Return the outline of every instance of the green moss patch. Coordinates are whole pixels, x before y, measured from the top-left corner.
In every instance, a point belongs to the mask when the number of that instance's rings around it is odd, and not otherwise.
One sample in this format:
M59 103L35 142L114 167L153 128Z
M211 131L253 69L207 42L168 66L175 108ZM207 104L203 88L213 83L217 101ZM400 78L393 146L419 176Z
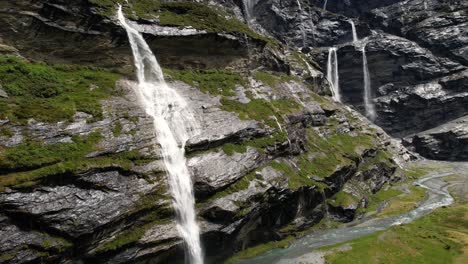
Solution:
M341 207L346 208L355 204L359 202L358 200L359 199L354 196L342 190L337 193L329 200L329 204L336 207Z
M236 92L234 92L236 85L241 85L245 87L246 85L244 78L237 74L229 72L222 70L180 70L182 71L168 70L166 68L165 72L167 73L174 79L182 81L192 86L197 88L203 92L207 92L213 95L234 96Z
M253 99L248 104L244 104L235 100L231 100L226 98L222 98L221 101L222 104L221 109L231 112L235 112L239 114L240 119L245 120L252 120L261 121L273 128L278 126L274 118L275 116L279 121L283 121L282 115L286 114L290 114L300 109L299 105L294 100L287 98L276 100L269 102L263 99Z
M77 110L93 115L96 120L102 118L101 100L115 94L115 84L120 76L102 69L81 66L65 65L49 65L38 63L30 63L19 58L13 57L0 56L0 83L5 91L9 94L10 98L0 98L0 118L7 118L14 123L25 123L28 119L33 118L38 121L53 122L71 119Z
M38 141L24 143L15 147L7 148L3 149L0 153L0 189L5 187L22 188L30 187L36 185L49 176L60 175L66 177L95 168L99 168L117 166L126 170L130 169L133 165L137 165L148 162L148 160L135 151L121 153L106 157L86 158L87 154L97 149L97 144L101 138L100 133L95 132L86 137L73 137L73 142L69 143L61 143L46 145Z
M70 161L78 159L95 149L95 145L102 139L101 133L95 132L86 137L74 136L71 143L62 143L45 145L41 142L35 141L28 142L14 147L4 149L4 151L0 152L0 171L17 171L33 169L65 161Z
M264 84L272 88L276 88L279 83L284 82L288 82L293 80L297 80L295 76L288 75L281 73L272 73L264 71L255 71L254 73L254 77L255 79L260 81Z

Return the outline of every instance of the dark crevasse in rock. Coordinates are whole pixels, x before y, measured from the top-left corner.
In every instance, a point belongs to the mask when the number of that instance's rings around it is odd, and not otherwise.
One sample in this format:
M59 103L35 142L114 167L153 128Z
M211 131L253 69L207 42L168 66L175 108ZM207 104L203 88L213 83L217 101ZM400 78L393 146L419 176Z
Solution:
M369 4L365 1L330 1L325 13L321 1L301 1L301 13L297 1L255 1L251 29L244 22L245 9L242 1L227 0L208 3L149 1L132 1L123 7L134 27L141 31L163 67L168 81L189 103L199 120L202 132L187 143L188 164L193 176L198 216L207 263L219 263L236 252L252 246L293 236L315 225L326 217L343 222L353 221L367 205L370 195L405 176L396 171L399 163L412 157L403 146L386 134L405 137L403 144L425 156L438 159L466 159L465 127L467 71L464 59L466 4L454 1L448 8L436 1L427 1L427 9L400 14L402 9L420 8L415 1L385 1ZM136 101L131 51L125 33L114 17L116 1L84 0L0 1L0 89L0 262L9 263L183 263L183 246L176 229L163 163L150 118ZM359 38L369 37L366 49L378 117L375 126L362 116L362 52L349 43L352 39L350 17L355 21ZM340 84L344 100L358 111L331 100L326 71L327 51L330 46L338 46ZM445 31L444 39L437 38L433 33L435 28ZM405 23L405 27L397 31L399 23Z

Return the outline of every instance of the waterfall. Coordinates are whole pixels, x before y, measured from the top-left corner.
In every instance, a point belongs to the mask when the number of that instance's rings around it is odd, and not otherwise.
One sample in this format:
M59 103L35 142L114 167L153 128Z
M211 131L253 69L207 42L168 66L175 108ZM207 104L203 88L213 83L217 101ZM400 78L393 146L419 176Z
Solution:
M373 104L371 90L371 81L369 72L368 65L365 48L365 44L362 49L363 68L364 84L364 103L366 115L370 120L374 121L376 117L376 114L375 105Z
M353 43L354 43L358 42L358 38L356 28L353 20L349 20L349 22L351 25L353 39Z
M323 9L326 10L326 8L328 0L325 0L324 4Z
M338 63L337 50L334 46L329 49L328 57L327 70L327 78L331 86L331 90L333 95L333 99L337 102L341 102L341 98L339 86L339 82Z
M156 58L140 33L128 24L122 12L122 8L119 4L118 19L127 32L133 54L137 74L138 84L136 91L139 100L148 115L153 118L154 128L161 150L165 166L168 173L169 183L173 198L173 206L176 212L178 232L185 242L186 252L186 261L193 264L203 264L203 259L200 238L200 231L196 221L195 202L190 172L186 166L185 151L185 142L194 134L198 127L192 114L187 104L177 92L166 84L160 67Z
M253 12L254 7L255 3L253 2L256 0L241 0L243 1L244 9L244 14L246 22L250 25L254 17Z
M298 18L299 16L300 23L299 27L301 31L302 41L302 47L305 47L306 45L306 34L304 29L304 25L302 15L302 6L299 0L296 0L298 7L299 11Z

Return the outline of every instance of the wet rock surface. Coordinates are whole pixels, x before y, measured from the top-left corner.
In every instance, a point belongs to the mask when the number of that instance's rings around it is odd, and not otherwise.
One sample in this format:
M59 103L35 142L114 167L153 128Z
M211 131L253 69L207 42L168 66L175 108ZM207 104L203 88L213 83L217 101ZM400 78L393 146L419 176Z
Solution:
M406 19L407 29L397 32L394 19L399 16L400 5L416 5L417 1L380 1L376 4L365 1L330 1L327 11L322 10L323 1L300 2L275 0L255 2L253 27L303 51L237 33L215 33L192 28L159 26L156 20L141 19L136 21L163 66L173 69L219 69L232 71L243 78L227 95L220 90L201 91L198 81L185 82L171 79L170 84L188 101L199 123L199 133L187 142L188 165L192 173L203 242L205 246L207 263L219 263L237 251L274 240L279 240L310 228L328 215L337 221L348 222L355 218L359 209L366 206L368 195L401 178L396 172L397 165L413 157L399 142L390 138L384 130L395 136L408 136L404 143L426 156L441 159L466 159L466 117L445 125L446 121L467 115L467 81L463 31L466 14L459 1L448 11L433 1L427 1L428 7L434 14L420 21ZM54 123L42 123L31 119L23 125L0 117L0 151L18 148L31 141L47 146L70 143L99 133L100 139L79 161L84 165L71 169L63 163L0 170L0 254L6 263L48 262L117 263L183 263L183 245L178 235L167 186L165 170L154 133L152 119L140 108L134 92L135 84L129 74L116 84L120 95L102 101L103 119L94 121L89 114L77 112L72 119ZM0 54L20 55L32 60L67 63L90 64L132 72L131 53L123 30L110 18L100 15L88 1L35 1L21 0L0 3L0 22L8 26L0 28ZM316 94L328 95L330 87L325 77L328 47L338 46L339 69L344 101L362 112L362 61L360 45L365 43L372 82L372 90L378 112L377 127L353 109ZM239 1L215 1L239 19L245 11ZM349 19L354 19L361 43L351 44L352 34ZM341 203L337 197L344 194L353 198L351 203ZM443 30L443 40L436 38L434 31L439 25Z
M328 1L324 11L325 1L303 1L284 1L260 2L255 5L256 21L266 30L288 44L296 47L307 53L326 71L328 47L337 47L339 78L342 100L364 113L364 91L361 48L365 45L369 72L370 70L372 96L377 108L377 118L375 122L393 136L400 138L436 127L467 114L466 101L467 84L466 79L467 59L467 5L464 1L400 0L378 1ZM351 19L356 26L359 42L352 44Z

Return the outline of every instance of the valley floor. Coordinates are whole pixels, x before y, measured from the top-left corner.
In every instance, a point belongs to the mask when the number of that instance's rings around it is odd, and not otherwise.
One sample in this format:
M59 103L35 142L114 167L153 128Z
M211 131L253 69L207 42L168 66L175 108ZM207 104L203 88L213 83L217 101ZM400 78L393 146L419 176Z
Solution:
M468 174L454 174L443 179L450 185L449 189L456 202L450 206L437 209L433 212L409 224L391 227L390 229L344 243L324 248L307 256L308 260L299 263L310 264L328 263L332 264L351 263L449 263L462 263L468 258ZM401 198L397 197L385 207L380 215L385 215L389 212L396 211L403 211L408 208L408 202L419 195L420 191L416 191Z
M452 205L439 208L428 214L412 222L399 225L394 225L387 229L357 238L343 243L337 242L321 241L322 246L313 245L317 250L312 249L292 258L287 258L287 263L307 264L376 263L462 263L467 259L468 249L468 172L465 168L467 163L443 163L427 161L421 161L409 167L415 178L435 174L446 175L443 179L450 193L454 197L455 201ZM422 201L426 199L427 195L423 188L418 187L408 181L381 191L376 194L373 200L379 202L368 207L372 209L366 214L367 218L382 219L406 213L421 205ZM257 263L254 259L245 263ZM260 257L258 264L263 261ZM365 221L359 225L365 225ZM284 259L278 262L283 263ZM313 232L310 236L314 236Z

